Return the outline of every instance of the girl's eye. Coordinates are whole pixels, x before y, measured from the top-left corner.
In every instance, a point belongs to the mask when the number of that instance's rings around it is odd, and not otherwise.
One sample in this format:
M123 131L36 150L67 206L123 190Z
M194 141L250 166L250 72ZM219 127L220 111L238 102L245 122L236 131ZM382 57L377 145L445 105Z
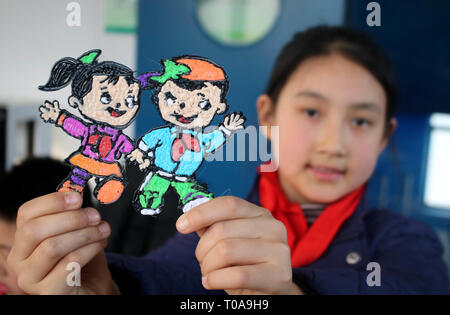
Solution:
M134 97L130 95L131 96L129 96L125 99L126 105L130 108L132 108L135 104Z
M165 97L167 105L171 106L175 103L176 99L176 97L171 94L173 93L167 92L165 93Z
M317 110L313 109L305 109L301 111L303 112L303 113L312 118L317 118L319 116L319 112Z
M104 104L109 104L111 101L111 97L109 93L108 92L104 92L101 96L100 101Z
M371 125L371 122L366 119L362 118L357 118L352 120L352 125L359 127L366 127Z
M202 110L207 110L211 108L211 104L210 104L209 100L205 99L205 100L200 101L198 105Z

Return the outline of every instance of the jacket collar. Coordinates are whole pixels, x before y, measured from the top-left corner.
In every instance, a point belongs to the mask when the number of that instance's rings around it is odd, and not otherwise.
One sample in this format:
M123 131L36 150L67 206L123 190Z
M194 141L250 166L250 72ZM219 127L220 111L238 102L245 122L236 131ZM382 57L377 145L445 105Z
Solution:
M332 243L334 243L350 239L358 236L364 229L364 217L368 211L369 207L367 197L367 186L366 190L359 203L355 211L351 217L347 220L343 224L335 237ZM258 185L260 176L259 177L259 173L256 177L251 189L246 198L246 200L259 206L261 206L259 194L259 189Z

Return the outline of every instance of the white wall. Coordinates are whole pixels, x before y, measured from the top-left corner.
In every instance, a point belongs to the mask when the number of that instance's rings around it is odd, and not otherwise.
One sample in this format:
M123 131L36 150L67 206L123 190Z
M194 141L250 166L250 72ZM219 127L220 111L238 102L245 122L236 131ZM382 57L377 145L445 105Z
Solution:
M59 59L67 56L78 57L84 52L90 49L98 48L102 50L101 60L112 60L126 65L132 69L136 69L136 34L104 33L104 12L105 0L77 0L81 7L81 27L71 27L67 25L66 18L70 12L66 10L67 4L73 1L63 0L0 0L0 104L16 105L25 104L30 104L30 110L39 115L38 107L45 99L57 99L63 107L67 109L67 101L70 91L70 86L58 92L49 93L38 90L38 86L46 83L52 66ZM52 131L52 141L51 152L53 157L63 159L79 146L79 141L72 139L58 128L47 125ZM125 132L133 137L134 133L133 125Z

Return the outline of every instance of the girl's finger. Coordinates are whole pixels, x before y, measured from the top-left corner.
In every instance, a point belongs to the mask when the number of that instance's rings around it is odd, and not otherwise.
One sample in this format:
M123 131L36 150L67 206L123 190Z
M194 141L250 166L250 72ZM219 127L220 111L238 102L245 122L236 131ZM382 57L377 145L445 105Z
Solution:
M98 254L102 252L107 245L107 240L104 240L86 245L68 254L62 259L58 263L42 281L38 283L37 287L42 289L38 290L47 294L53 294L53 292L61 292L73 289L67 282L67 279L73 269L72 263L78 264L81 269L94 259L95 259ZM83 278L80 278L81 284L83 287Z
M67 210L71 210L80 209L82 202L82 198L81 194L74 192L56 192L50 194L39 197L27 202L20 207L18 213L17 218L17 222L18 230L24 224L30 220L42 216L62 212Z
M281 270L278 266L267 263L262 264L241 266L233 266L213 271L202 278L202 282L205 288L211 290L221 290L244 289L261 291L272 294L277 293L282 294L287 292L280 291L292 282L292 270L288 268Z
M42 241L57 235L66 233L84 228L90 225L93 226L100 223L101 217L98 211L92 208L85 208L87 209L75 210L39 217L24 224L17 232L15 237L18 240L14 246L16 258L20 261L26 259Z
M82 203L82 199L80 193L70 192L57 192L39 197L27 202L20 207L17 216L17 234L20 236L15 240L15 244L19 244L22 231L22 226L28 222L38 217L70 210L80 209ZM8 258L8 263L14 271L17 266L18 262L22 261L28 254L23 252L18 246L13 246ZM24 234L32 234L35 232L31 230Z
M290 252L289 248L286 244L258 239L225 239L217 243L211 250L207 252L204 258L200 263L202 275L208 274L213 271L232 266L248 265L252 265L264 263L273 263L280 262L279 265L290 260Z
M283 223L273 218L266 216L262 216L256 218L231 220L219 222L209 227L201 236L196 248L195 254L198 261L202 263L205 256L215 246L221 241L228 239L259 239L269 241L287 243L287 233Z
M218 197L193 208L188 212L184 214L177 220L176 227L180 233L190 233L212 225L213 224L222 221L234 219L255 217L262 216L271 216L269 211L237 197L228 196L226 197Z
M196 230L197 235L201 238L203 235L208 229L209 228L203 228L201 229L197 231Z
M105 222L103 222L95 227L89 227L79 230L56 236L46 240L39 245L30 256L20 267L22 270L21 274L27 272L29 273L28 280L32 283L38 283L52 270L59 260L68 254L86 245L105 239L109 236L110 232L109 225Z

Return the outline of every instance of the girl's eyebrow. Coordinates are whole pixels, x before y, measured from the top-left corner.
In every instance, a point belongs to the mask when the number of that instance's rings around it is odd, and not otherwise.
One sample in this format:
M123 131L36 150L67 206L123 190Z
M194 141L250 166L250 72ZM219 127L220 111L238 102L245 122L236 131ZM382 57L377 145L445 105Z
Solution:
M380 113L381 111L379 107L375 103L367 102L360 102L362 103L358 103L351 105L351 109L357 110L358 109L366 109L375 112Z
M381 109L375 103L369 102L359 102L361 103L357 103L350 105L351 109L366 109L375 112L380 113ZM312 98L326 102L328 102L328 98L321 94L317 92L310 90L307 90L297 93L297 96L303 97L307 97Z
M205 95L204 94L199 92L199 93L196 94L199 96L205 97Z
M103 90L107 90L107 88L108 87L105 86L101 87L102 92Z
M313 98L316 99L324 101L328 101L328 98L327 98L323 95L317 92L310 90L304 90L306 91L302 91L296 94L296 96L303 97Z

